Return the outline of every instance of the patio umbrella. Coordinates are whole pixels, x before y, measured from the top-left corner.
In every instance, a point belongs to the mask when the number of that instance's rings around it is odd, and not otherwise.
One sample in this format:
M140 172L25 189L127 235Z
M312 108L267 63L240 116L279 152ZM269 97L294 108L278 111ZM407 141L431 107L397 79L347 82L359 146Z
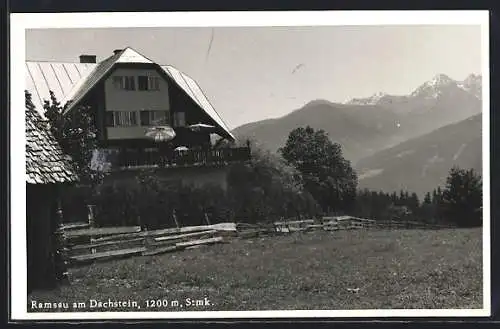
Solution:
M175 147L175 151L188 151L188 148L185 146L180 146L176 148Z
M217 128L215 126L201 123L197 123L199 124L194 124L187 127L193 131L198 132L205 131L210 132L208 131L213 131Z
M165 125L166 126L157 126L149 128L146 131L145 136L152 139L156 142L166 142L171 140L175 138L176 134L173 128Z

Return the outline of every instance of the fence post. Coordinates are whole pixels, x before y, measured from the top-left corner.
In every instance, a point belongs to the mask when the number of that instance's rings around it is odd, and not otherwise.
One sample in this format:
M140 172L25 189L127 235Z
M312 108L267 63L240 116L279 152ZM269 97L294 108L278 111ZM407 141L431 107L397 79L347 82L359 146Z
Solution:
M54 263L55 277L58 282L64 283L68 281L68 264L67 257L68 253L67 242L64 232L63 227L63 213L61 201L60 197L58 195L57 202L57 208L56 223L55 227L56 229L54 234L55 238L54 245Z
M89 228L94 228L95 224L95 218L94 213L95 205L87 205L88 211L88 218Z
M94 209L94 205L87 205L88 213L88 221L89 227L90 229L94 228L95 224ZM91 244L95 242L95 238L92 236L90 236L90 242ZM92 255L96 253L96 248L92 248L91 251Z
M173 218L177 228L179 228L179 225L176 214L176 210L174 208L173 211L172 216Z
M209 218L206 212L204 212L204 217L207 224L207 225L211 225Z

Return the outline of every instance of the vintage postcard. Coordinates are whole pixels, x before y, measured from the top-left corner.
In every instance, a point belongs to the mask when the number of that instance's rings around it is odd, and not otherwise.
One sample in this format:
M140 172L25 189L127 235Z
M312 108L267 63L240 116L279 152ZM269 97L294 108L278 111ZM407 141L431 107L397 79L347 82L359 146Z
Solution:
M11 75L12 215L10 223L11 319L211 319L320 317L325 318L489 316L490 308L489 111L489 24L487 11L299 12L240 12L11 14Z

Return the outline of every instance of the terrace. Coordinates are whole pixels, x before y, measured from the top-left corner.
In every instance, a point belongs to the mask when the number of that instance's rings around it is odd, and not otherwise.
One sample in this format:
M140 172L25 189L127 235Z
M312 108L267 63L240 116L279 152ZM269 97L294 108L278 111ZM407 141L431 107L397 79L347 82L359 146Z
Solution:
M192 149L173 151L175 150L162 150L158 148L142 149L125 149L120 151L113 162L113 169L118 170L140 168L157 168L207 166L223 166L231 163L242 162L250 160L250 147L233 147L235 148L211 149Z

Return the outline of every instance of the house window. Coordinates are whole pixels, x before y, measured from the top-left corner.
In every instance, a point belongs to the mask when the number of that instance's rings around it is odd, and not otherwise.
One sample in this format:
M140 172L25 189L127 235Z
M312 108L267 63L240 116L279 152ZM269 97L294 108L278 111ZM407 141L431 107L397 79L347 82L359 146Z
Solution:
M184 127L186 124L185 116L185 112L175 112L174 115L174 126L177 127Z
M106 126L111 127L120 127L137 126L137 112L133 111L106 111Z
M125 78L124 76L125 86L124 90L135 90L135 78L132 76L126 76Z
M139 76L138 79L138 90L142 91L147 90L148 84L148 77L146 76Z
M160 81L159 77L158 77L139 76L138 79L138 90L145 91L158 91L159 89Z
M168 111L156 111L144 110L140 112L140 122L141 126L161 125L168 124L169 120L168 119Z
M115 76L112 78L112 82L115 89L122 90L135 90L135 77L133 76Z

